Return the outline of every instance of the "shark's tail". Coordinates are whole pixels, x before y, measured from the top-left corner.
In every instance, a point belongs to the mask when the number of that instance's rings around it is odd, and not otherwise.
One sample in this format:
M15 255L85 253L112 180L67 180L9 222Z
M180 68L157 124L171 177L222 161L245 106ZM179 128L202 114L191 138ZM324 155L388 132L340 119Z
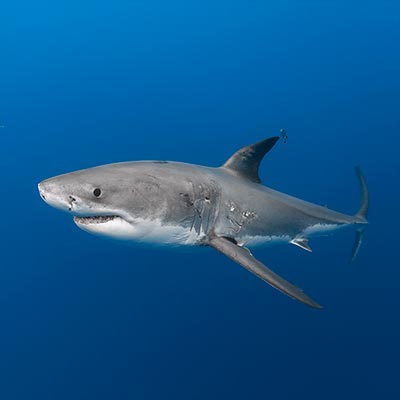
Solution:
M350 255L349 263L353 262L357 255L361 246L363 239L365 226L368 222L367 219L369 204L369 194L367 185L363 174L360 168L357 165L355 168L357 176L359 181L361 192L361 196L362 200L360 209L355 216L355 224L361 225L356 231L356 235L352 250L351 257Z
M361 223L367 223L367 217L369 205L369 197L368 188L363 174L360 168L361 167L356 166L355 169L360 185L362 201L361 206L359 210L356 215L360 221L358 222Z

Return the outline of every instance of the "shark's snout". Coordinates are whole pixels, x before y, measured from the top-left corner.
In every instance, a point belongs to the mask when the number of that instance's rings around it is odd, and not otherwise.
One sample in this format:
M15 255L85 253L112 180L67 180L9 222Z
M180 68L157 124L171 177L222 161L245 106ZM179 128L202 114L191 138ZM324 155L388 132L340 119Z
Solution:
M54 207L63 211L71 211L71 202L68 198L58 186L51 179L40 182L38 185L38 190L41 197L46 203Z
M42 182L38 184L38 187L39 193L43 200L46 201L46 197Z

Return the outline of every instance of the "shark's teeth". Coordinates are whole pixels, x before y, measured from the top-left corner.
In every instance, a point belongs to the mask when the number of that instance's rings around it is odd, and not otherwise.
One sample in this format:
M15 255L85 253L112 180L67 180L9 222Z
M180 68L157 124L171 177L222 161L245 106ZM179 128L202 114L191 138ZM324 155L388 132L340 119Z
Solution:
M81 224L89 225L90 224L99 224L108 222L113 220L119 217L115 216L95 216L83 217L79 217L75 216L74 219L75 222Z

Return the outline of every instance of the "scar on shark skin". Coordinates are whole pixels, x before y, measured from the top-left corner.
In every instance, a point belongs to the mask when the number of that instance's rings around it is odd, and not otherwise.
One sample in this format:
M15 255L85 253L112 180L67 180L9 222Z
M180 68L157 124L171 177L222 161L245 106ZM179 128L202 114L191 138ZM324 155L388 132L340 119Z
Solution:
M151 161L129 162L105 165L58 176L45 180L39 184L39 192L44 202L73 216L76 225L87 232L126 241L134 241L144 244L157 244L165 246L210 246L245 268L264 281L285 294L313 308L322 308L319 304L308 296L304 292L275 273L253 256L247 248L278 243L288 243L310 252L309 237L322 236L337 229L352 226L357 230L350 261L354 260L360 249L367 220L369 201L367 185L360 168L355 167L361 190L361 206L355 215L347 215L282 193L262 185L259 175L259 167L263 158L280 139L277 135L237 150L222 166L217 168L167 161ZM285 143L288 137L282 128L281 137Z

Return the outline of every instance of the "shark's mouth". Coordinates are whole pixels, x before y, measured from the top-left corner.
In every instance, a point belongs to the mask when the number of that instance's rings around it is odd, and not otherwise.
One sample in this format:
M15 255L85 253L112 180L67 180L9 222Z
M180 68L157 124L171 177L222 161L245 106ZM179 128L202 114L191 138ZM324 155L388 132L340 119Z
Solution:
M84 225L101 224L106 223L112 221L116 219L120 219L120 217L113 215L109 215L111 216L87 216L89 217L74 216L74 222L78 224Z
M136 233L136 229L135 225L127 221L122 217L115 215L104 215L102 216L74 216L74 221L77 226L81 229L90 233L122 240L130 240L134 237Z

